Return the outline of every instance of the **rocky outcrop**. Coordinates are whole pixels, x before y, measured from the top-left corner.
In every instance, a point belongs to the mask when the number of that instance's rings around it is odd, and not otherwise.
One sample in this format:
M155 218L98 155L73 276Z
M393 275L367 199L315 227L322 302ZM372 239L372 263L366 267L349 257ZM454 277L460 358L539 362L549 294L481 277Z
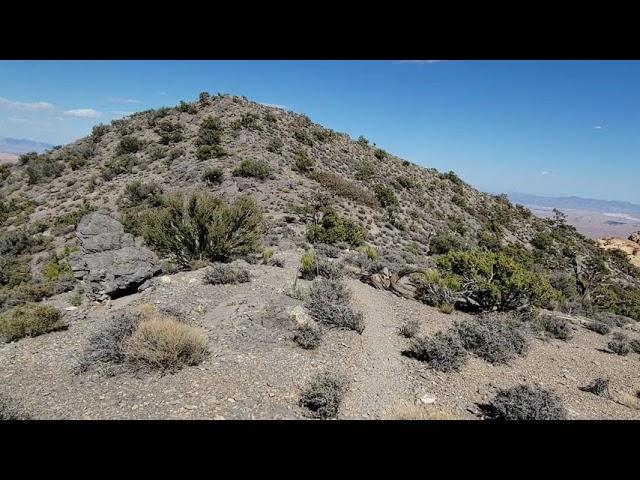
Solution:
M134 292L150 278L160 271L160 262L156 254L143 246L136 243L132 235L124 232L122 224L112 217L105 211L96 211L84 216L79 223L76 230L78 249L71 258L70 262L76 278L83 280L86 285L88 294L99 299L111 298Z
M628 238L628 240L640 245L640 231L639 231L632 233Z

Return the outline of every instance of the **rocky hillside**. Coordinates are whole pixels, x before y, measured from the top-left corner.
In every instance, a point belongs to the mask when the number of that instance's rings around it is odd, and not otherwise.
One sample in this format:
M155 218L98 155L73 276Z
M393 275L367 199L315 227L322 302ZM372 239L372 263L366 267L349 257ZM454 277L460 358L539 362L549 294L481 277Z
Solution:
M356 140L313 123L305 116L253 103L241 97L202 94L196 102L145 112L95 128L90 136L43 154L24 154L16 165L0 166L0 418L441 418L559 419L564 418L638 418L640 407L637 363L640 350L640 272L621 251L603 249L574 230L559 211L544 221L504 197L481 194L453 173L426 169L396 157L362 137Z
M640 268L640 232L635 232L626 239L618 238L608 238L597 241L601 247L608 250L614 249L624 252L628 257L630 262L635 266Z

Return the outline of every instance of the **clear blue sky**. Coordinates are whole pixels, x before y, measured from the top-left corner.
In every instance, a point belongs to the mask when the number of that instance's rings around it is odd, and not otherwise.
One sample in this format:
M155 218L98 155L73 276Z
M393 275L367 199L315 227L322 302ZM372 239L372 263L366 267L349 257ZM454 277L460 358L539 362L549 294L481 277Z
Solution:
M640 62L634 61L299 61L90 61L1 61L0 66L0 135L62 144L88 134L95 123L105 123L128 112L173 105L182 100L194 100L200 91L240 94L259 102L278 105L309 115L314 121L357 138L362 134L390 152L425 166L456 171L463 179L485 191L502 192L516 191L545 195L575 195L640 203Z

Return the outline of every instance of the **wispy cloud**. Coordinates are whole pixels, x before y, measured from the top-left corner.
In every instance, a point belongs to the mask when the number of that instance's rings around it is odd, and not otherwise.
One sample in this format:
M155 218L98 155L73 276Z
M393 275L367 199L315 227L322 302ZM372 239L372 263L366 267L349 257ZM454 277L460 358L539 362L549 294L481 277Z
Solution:
M63 112L64 115L79 118L98 118L102 116L102 113L93 109L70 109L72 110L67 110Z
M167 92L161 91L163 92L159 92L159 95L166 96L167 94Z
M0 97L0 108L3 108L19 110L33 111L54 110L54 105L50 103L46 102L24 102L14 101L7 99L3 97Z
M541 175L545 176L550 174L549 173L549 172L545 170L541 172Z
M260 103L262 105L269 107L277 108L287 110L291 109L290 108L290 107L286 105L277 104L261 102L257 102Z
M599 125L597 125L593 127L594 129L598 130L603 129L603 126Z
M26 119L13 117L9 117L8 120L12 122L21 123L27 123L30 122Z
M142 103L142 101L138 99L121 97L109 97L108 96L107 101L111 103L130 104L138 104Z

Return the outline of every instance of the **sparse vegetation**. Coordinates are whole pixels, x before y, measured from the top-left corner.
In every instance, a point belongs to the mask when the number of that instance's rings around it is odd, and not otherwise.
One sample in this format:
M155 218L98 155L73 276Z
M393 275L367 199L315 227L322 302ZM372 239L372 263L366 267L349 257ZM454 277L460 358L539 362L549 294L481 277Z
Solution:
M605 335L611 332L611 327L605 323L604 322L596 321L593 321L589 322L584 325L586 329L593 331L602 335Z
M340 242L345 242L353 246L359 246L363 244L366 239L368 234L366 229L352 220L346 219L338 216L334 209L326 208L320 223L309 226L307 230L307 237L310 242L315 243L319 243L334 244Z
M224 264L214 264L206 271L204 279L205 283L213 285L226 284L235 284L250 282L250 276L249 271L243 268Z
M456 324L456 330L461 339L465 349L492 364L506 364L518 356L524 356L528 348L526 337L516 324L513 318L509 315L489 314L472 319L468 319Z
M293 170L304 174L310 171L313 167L315 162L303 151L299 151L295 154Z
M572 337L572 330L570 322L563 318L550 315L544 315L544 314L539 317L538 326L541 332L554 338L566 341Z
M435 370L447 373L454 371L459 371L466 361L466 352L463 344L459 336L454 332L437 332L434 336L430 337L419 336L412 339L411 343L408 349L403 353L407 356L426 363Z
M541 388L524 385L520 385L512 388L500 390L489 405L483 405L483 409L488 416L493 419L504 420L562 420L566 419L566 411L559 397L554 393Z
M353 330L360 334L364 331L365 326L362 314L353 310L351 306L351 294L346 285L341 280L332 280L321 278L315 280L310 287L305 300L305 306L313 318L320 323L332 327L344 329Z
M269 178L270 174L270 168L268 163L260 160L244 159L233 171L233 176L255 178L262 180Z
M31 303L19 306L0 314L0 339L6 343L18 340L25 337L34 337L47 333L67 328L68 324L59 310L52 306L48 305Z
M626 356L631 350L629 343L629 339L626 335L619 333L613 333L611 340L607 344L607 348L612 352L618 355L622 356Z
M408 320L402 323L402 324L398 329L398 334L406 338L411 338L415 337L418 333L420 324L418 320L412 319L413 320Z
M117 147L117 155L129 154L133 154L139 151L143 146L143 142L136 138L127 134L126 136L122 137Z
M295 326L294 332L293 341L304 349L315 349L320 345L321 339L321 330L317 326L310 322Z
M0 394L0 421L5 420L27 420L31 419L30 415L26 411L21 403L3 394Z
M209 185L218 185L222 183L224 179L223 171L219 168L215 167L211 167L206 170L202 176L202 180Z
M361 187L355 183L345 179L339 175L327 172L318 171L314 171L309 174L309 178L317 182L328 189L335 194L366 206L374 206L377 202L375 196L368 190Z
M188 196L178 193L165 197L162 207L144 210L135 221L134 230L143 236L147 245L155 249L161 254L170 256L181 266L188 267L191 260L197 259L213 261L225 261L259 251L262 232L262 210L251 196L240 197L231 205L221 198L207 193L199 193Z
M348 381L342 376L328 372L319 374L313 377L308 387L302 393L300 400L300 405L310 410L314 417L322 419L328 419L337 417L342 400L348 388Z

